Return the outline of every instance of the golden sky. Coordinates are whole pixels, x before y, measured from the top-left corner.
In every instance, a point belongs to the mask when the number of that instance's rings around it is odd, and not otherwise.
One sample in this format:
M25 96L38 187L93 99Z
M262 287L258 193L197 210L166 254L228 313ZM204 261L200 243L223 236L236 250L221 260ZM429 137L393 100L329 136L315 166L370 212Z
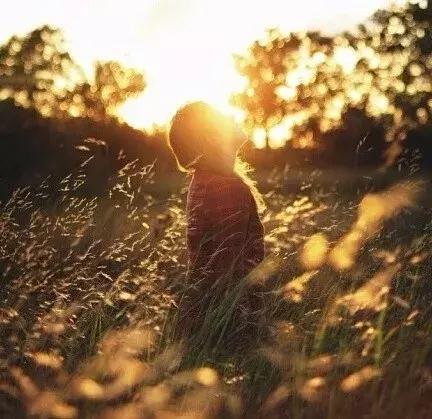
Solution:
M170 117L179 105L188 100L205 99L225 109L231 92L241 86L241 80L233 68L232 53L244 51L250 43L263 36L266 28L279 27L284 31L310 29L319 29L329 32L347 28L365 19L378 8L388 5L390 0L161 0L15 0L0 8L0 43L13 34L23 34L42 24L50 24L63 29L71 52L75 59L89 70L96 59L115 59L145 72L148 87L141 97L129 101L119 112L127 121L137 127L149 127L154 123L162 124Z

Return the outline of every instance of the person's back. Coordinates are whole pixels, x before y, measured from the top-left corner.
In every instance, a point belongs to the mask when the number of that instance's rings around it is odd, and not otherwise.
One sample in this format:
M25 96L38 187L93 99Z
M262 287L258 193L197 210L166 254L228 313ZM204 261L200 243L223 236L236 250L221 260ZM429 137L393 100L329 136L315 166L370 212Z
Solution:
M189 268L189 272L197 272L211 284L216 282L226 275L236 278L242 278L261 262L264 256L263 235L263 228L258 216L257 206L250 190L238 175L222 175L201 170L197 170L194 175L189 188L187 207L187 237Z

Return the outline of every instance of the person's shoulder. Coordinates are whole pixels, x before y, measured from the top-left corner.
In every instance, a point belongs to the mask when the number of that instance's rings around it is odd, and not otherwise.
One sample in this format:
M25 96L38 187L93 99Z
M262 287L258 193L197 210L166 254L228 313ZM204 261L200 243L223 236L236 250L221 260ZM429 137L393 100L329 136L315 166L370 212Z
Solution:
M220 191L222 193L237 193L241 195L248 194L249 190L248 186L245 184L241 178L235 175L229 176L224 176L216 175L212 177L211 183L210 181L209 186L210 187Z

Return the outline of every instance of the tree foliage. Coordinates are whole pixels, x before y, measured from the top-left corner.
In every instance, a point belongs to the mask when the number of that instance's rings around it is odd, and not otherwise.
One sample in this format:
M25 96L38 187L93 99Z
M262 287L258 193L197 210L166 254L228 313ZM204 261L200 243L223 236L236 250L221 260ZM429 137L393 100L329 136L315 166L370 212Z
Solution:
M44 115L55 116L86 116L97 119L104 119L109 116L114 116L117 108L127 99L142 92L145 87L144 75L134 69L126 68L114 61L96 63L93 77L89 78L68 53L64 39L60 30L47 26L43 26L22 37L14 36L5 44L0 47L0 99L12 98L19 104L36 109Z
M341 59L341 50L349 47L346 39L341 36L331 38L316 32L312 32L284 35L279 30L270 30L264 40L255 42L245 56L236 56L237 70L248 79L247 89L233 96L233 103L247 111L247 125L261 128L265 133L267 147L275 133L274 127L279 127L279 135L296 138L299 146L311 144L322 130L330 129L340 116L342 106L347 100L348 91L344 89L344 82L348 81L347 72Z
M59 31L47 26L43 26L22 37L14 36L5 44L0 47L0 91L3 98L12 97L22 105L37 108L43 113L49 113L54 108L57 101L61 100L67 91L73 88L76 82L83 77L82 71L74 62L66 49L64 39Z
M393 107L392 111L397 116L396 121L403 125L411 127L428 122L431 116L432 52L432 6L427 0L412 1L404 6L395 6L388 10L383 10L376 13L367 27L362 38L365 45L373 50L380 64L373 66L369 65L370 70L385 95Z
M355 107L369 115L378 118L388 130L388 139L403 138L405 130L428 122L431 117L432 95L432 7L427 0L414 0L404 5L394 5L390 9L377 12L364 24L360 25L352 31L329 37L317 32L283 34L277 30L268 31L265 38L252 44L244 55L235 57L238 70L248 80L245 89L233 96L233 103L245 111L247 124L250 129L264 133L267 147L275 137L279 145L281 140L292 139L295 147L316 146L323 134L343 122L342 116L347 109Z

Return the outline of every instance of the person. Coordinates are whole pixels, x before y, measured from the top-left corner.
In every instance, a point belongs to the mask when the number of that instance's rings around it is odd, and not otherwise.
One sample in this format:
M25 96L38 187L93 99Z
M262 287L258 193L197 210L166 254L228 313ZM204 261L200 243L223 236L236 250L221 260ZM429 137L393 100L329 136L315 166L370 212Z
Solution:
M169 135L169 145L175 157L180 170L192 174L187 199L187 221L188 287L179 305L178 322L181 333L187 335L200 326L211 303L215 301L216 295L222 297L264 259L264 233L258 210L263 207L262 199L253 181L249 178L247 167L237 156L238 150L247 141L246 136L232 120L205 102L194 102L181 107L172 119Z

